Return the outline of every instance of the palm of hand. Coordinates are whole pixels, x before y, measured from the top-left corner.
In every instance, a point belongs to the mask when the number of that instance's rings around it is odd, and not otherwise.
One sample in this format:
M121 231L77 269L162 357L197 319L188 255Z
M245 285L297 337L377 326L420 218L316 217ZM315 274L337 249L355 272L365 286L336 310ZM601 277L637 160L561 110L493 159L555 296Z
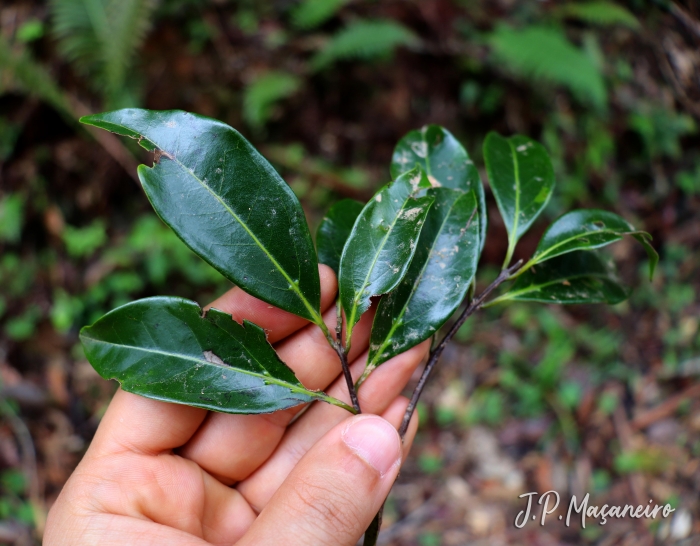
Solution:
M381 504L396 476L401 453L397 434L381 419L355 416L351 421L344 410L324 404L314 404L290 426L300 407L268 415L227 415L143 398L120 390L115 396L86 455L50 512L44 544L48 546L98 544L102 546L131 544L148 545L263 544L282 541L286 544L355 544ZM334 397L348 400L337 357L318 328L234 289L211 304L239 320L249 319L266 329L279 354L308 388L325 390ZM407 401L398 395L427 350L426 342L382 365L360 389L360 402L365 413L378 414L395 426L399 426ZM354 377L359 377L364 367L371 320L369 312L356 327L350 357ZM336 280L331 270L321 265L322 305L327 326L334 329ZM406 452L417 426L413 421L402 450Z

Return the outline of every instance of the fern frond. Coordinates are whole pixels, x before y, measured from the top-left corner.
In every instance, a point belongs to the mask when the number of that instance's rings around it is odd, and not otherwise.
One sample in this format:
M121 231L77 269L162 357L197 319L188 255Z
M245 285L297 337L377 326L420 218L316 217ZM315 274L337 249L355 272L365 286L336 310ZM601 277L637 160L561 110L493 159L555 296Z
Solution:
M304 30L308 30L319 26L332 17L346 4L351 0L304 0L292 10L291 17L293 25L297 28Z
M103 45L100 41L100 36L105 36L108 31L106 16L103 0L51 0L50 5L54 35L58 41L58 50L66 60L75 63L77 69L84 73L98 69Z
M409 29L395 21L389 20L372 20L370 21L356 21L334 35L330 40L312 60L311 65L314 70L321 69L339 60L356 59L368 59L389 57L398 46L416 46L419 42L418 37Z
M605 27L610 26L619 25L634 29L640 28L639 22L635 16L624 7L615 3L602 0L579 3L572 3L563 5L556 8L555 14L561 17L575 19L593 25Z
M262 127L271 115L275 104L295 93L301 85L301 80L295 75L280 71L270 71L259 77L246 87L244 94L243 114L247 122L253 127L258 128Z
M545 27L531 27L521 30L517 30L503 26L496 29L489 37L489 42L497 59L503 62L518 75L528 79L535 88L539 82L548 82L566 87L581 101L591 103L598 107L604 107L607 102L607 93L602 75L591 58L578 48L571 44L562 32L556 29Z
M107 12L110 23L110 46L107 50L108 54L104 56L105 68L105 74L111 93L118 92L124 83L135 54L142 44L151 26L151 15L156 6L156 0L110 0L107 4Z
M59 50L66 59L73 63L79 71L86 75L90 75L97 88L103 92L110 106L123 106L118 103L124 91L127 76L135 54L143 41L151 23L151 16L156 5L156 0L51 0L50 4L53 22L53 32L59 43Z

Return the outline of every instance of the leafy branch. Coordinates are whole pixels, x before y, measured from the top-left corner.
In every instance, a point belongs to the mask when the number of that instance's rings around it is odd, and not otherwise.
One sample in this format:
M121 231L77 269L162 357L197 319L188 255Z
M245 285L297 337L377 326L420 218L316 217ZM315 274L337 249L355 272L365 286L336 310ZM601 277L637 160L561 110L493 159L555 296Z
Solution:
M194 252L248 294L317 325L337 355L352 405L304 386L271 346L263 329L247 321L241 325L219 310L203 313L194 301L163 297L138 300L114 310L80 332L87 357L102 377L117 379L125 390L152 398L230 413L268 413L319 400L360 414L357 390L383 363L437 334L465 301L467 305L432 351L405 413L399 432L403 439L419 399L444 350L464 322L482 307L515 300L567 303L618 302L627 297L611 266L593 251L630 235L648 251L651 275L658 260L648 235L608 211L584 210L568 212L548 227L531 259L510 265L518 240L533 225L549 201L554 185L553 167L544 146L526 137L489 134L484 143L484 157L491 187L509 236L503 270L483 292L473 297L478 262L486 241L487 215L483 186L474 163L456 138L439 125L409 132L397 145L392 158L392 179L365 204L345 199L335 204L321 222L314 246L299 200L267 161L235 129L211 119L181 111L158 112L128 109L82 117L81 122L132 138L158 158L154 166L138 166L138 178L157 213ZM370 333L368 359L356 384L352 379L349 358L355 328L376 297L380 298ZM321 316L319 262L331 266L338 278L335 333L330 331ZM365 534L365 545L375 544L381 522L381 511ZM513 281L509 290L486 301L506 281Z
M404 438L416 407L424 389L428 379L446 347L467 319L477 311L482 308L489 295L503 283L509 279L510 275L520 267L522 259L513 265L501 271L495 280L482 292L470 302L442 339L438 343L429 355L427 363L415 388L409 403L406 409L399 431L401 438Z

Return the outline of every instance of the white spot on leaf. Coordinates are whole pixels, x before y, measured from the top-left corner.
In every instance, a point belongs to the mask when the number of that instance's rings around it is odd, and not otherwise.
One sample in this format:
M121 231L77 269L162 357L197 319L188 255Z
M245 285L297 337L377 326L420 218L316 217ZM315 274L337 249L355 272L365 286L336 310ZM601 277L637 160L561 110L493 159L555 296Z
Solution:
M222 365L226 365L224 361L219 357L211 351L204 351L203 355L206 361L213 364Z
M421 180L421 175L417 175L410 180L410 184L412 187L414 192L417 191L419 185Z
M426 142L420 141L422 142L415 142L411 143L411 148L416 155L421 158L426 158L428 151L428 147Z
M402 217L407 220L411 221L421 214L423 208L419 207L414 207L403 212Z

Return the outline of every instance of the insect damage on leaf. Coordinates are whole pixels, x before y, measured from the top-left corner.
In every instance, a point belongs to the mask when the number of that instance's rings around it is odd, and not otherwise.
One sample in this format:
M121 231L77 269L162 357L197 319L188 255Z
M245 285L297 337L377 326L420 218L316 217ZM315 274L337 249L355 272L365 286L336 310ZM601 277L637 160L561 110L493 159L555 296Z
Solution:
M174 160L173 156L167 152L159 149L155 149L157 150L154 150L154 164L160 164L161 157L165 157L165 158L170 160Z
M426 173L428 180L433 188L444 187L466 192L475 191L479 206L480 230L480 253L484 246L487 223L486 205L484 191L477 168L465 149L453 135L443 127L436 125L427 125L418 130L411 131L398 142L393 153L391 169L392 176L396 177L419 165Z
M268 341L263 329L248 321L237 323L230 315L212 308L203 316L197 302L172 297L155 297L136 301L113 310L91 326L83 328L80 335L88 360L102 377L119 381L124 390L158 400L184 404L227 413L268 413L316 400L321 400L347 408L345 404L320 392L305 388L293 372L279 357Z
M228 366L223 360L212 351L204 351L203 354L207 362L223 366Z
M435 199L435 203L428 213L411 265L400 285L380 301L372 328L369 357L363 374L357 385L362 383L375 368L389 359L427 339L445 323L463 300L475 274L479 245L478 204L475 192L466 193L448 188L436 188L428 191Z
M431 187L426 175L420 167L416 168L403 174L380 190L361 211L345 244L340 261L339 282L340 299L347 318L347 338L351 339L354 326L370 306L370 298L393 290L401 280L407 270L415 250L414 242L420 234L424 220L434 200L433 196L426 194Z
M462 145L445 128L431 124L404 136L393 151L391 170L392 180L365 203L345 199L334 204L320 224L314 247L304 213L296 196L271 166L235 129L215 120L183 112L155 112L128 109L85 117L81 121L134 139L153 155L153 166L139 166L139 179L158 214L193 251L243 290L265 302L316 323L339 356L354 408L321 392L306 388L270 345L264 329L250 322L237 323L230 315L214 309L204 312L196 303L178 298L148 298L117 308L80 332L87 358L102 377L118 379L124 390L159 400L230 413L268 413L319 400L358 414L361 410L347 361L353 328L371 305L370 297L380 296L370 334L367 362L358 387L377 366L430 338L447 325L461 303L468 303L442 339L437 339L399 430L403 438L425 382L447 343L469 315L485 305L513 300L566 303L619 302L628 296L611 268L592 250L631 235L648 250L651 274L658 259L647 234L606 211L574 211L556 220L543 236L531 260L508 267L519 238L532 226L549 200L554 184L553 167L544 146L524 136L503 137L491 132L484 144L484 158L492 190L509 236L505 264L495 281L480 294L475 293L475 273L486 238L487 214L484 190L477 168ZM345 312L345 344L341 319L334 338L321 318L318 262L333 268L338 278L338 319ZM507 280L516 280L509 291L487 302L491 292Z

